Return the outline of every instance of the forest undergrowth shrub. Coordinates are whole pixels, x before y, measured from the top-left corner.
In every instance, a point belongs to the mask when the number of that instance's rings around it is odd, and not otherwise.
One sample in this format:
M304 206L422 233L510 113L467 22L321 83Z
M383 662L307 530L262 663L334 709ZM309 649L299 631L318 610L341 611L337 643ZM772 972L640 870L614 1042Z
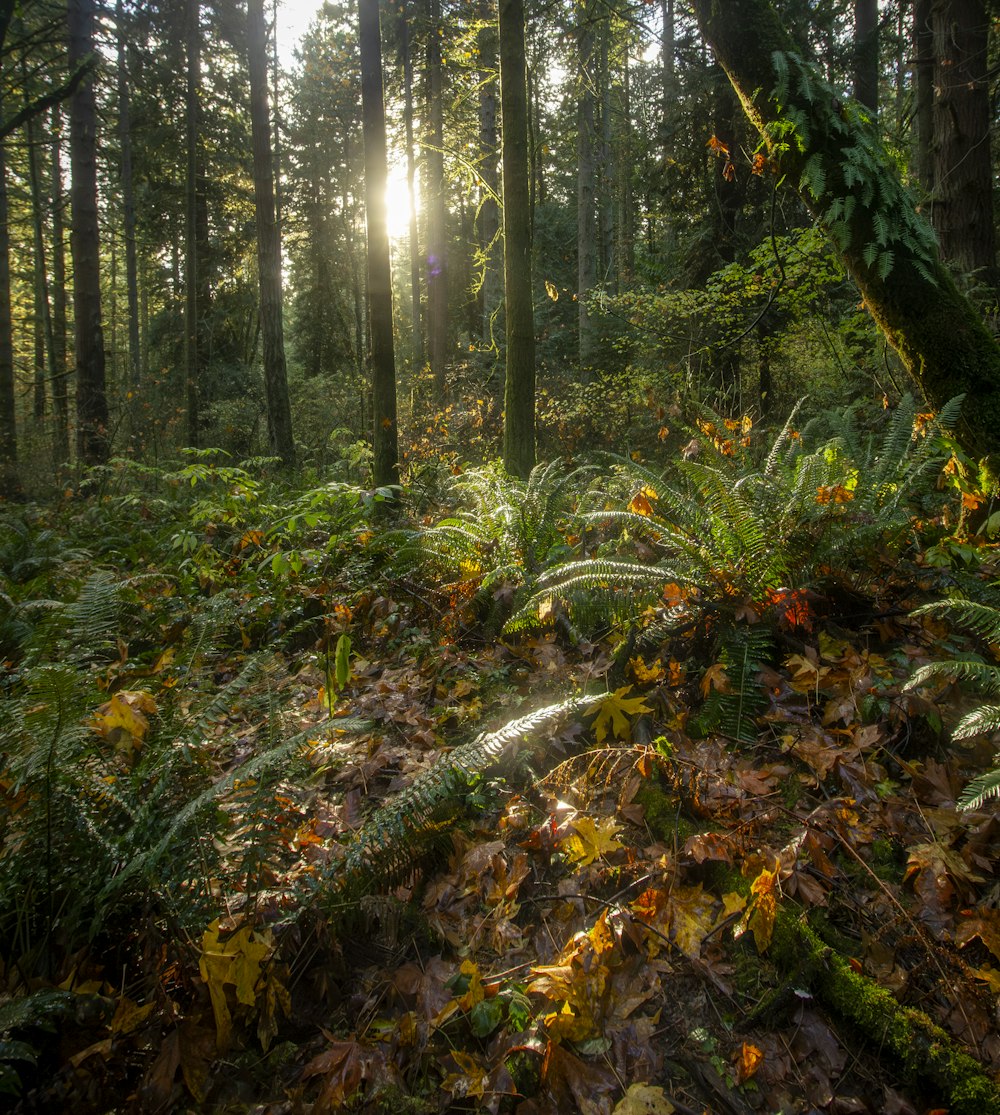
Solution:
M683 637L685 657L703 654L708 662L719 662L741 680L730 701L725 687L717 687L706 714L710 723L727 719L738 738L746 734L755 703L748 683L774 646L768 633L811 623L809 593L819 596L834 582L866 592L912 540L912 509L935 495L936 474L948 454L935 433L949 429L957 419L960 399L950 404L937 416L918 412L912 399L904 399L876 436L864 436L844 419L838 420L839 433L809 448L806 436L794 428L795 412L770 445L755 447L750 420L726 420L705 412L686 454L661 473L630 460L618 460L588 495L580 513L581 553L542 571L535 589L505 626L510 633L539 626L560 613L588 637L617 631L617 638L653 645Z
M169 660L169 676L155 664L133 690L120 687L127 674L117 654L138 604L134 591L106 572L84 581L77 598L61 607L33 637L0 716L0 783L4 791L0 829L0 932L4 969L26 985L33 977L62 975L69 958L108 932L116 940L137 942L153 923L189 934L217 915L222 892L239 905L251 902L263 886L267 819L274 813L274 790L302 749L303 737L285 730L277 696L278 667L267 653L247 656L229 681L218 683L200 670L202 660L212 658L208 624ZM246 752L247 720L254 721L254 747ZM240 721L230 723L231 708L241 705ZM165 683L171 679L187 681L180 691Z
M591 470L585 467L569 470L559 460L536 466L526 481L510 475L498 463L458 474L452 481L452 499L460 505L456 512L427 528L407 534L401 547L400 562L423 563L440 577L444 591L458 587L460 596L470 600L477 612L498 625L527 598L541 572L571 551L567 533L584 482Z

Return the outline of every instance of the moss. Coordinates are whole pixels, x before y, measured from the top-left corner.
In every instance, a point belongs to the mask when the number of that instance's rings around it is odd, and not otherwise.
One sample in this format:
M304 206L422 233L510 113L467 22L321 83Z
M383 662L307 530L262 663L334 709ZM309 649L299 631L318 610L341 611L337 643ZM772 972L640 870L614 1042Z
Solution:
M657 777L643 781L633 800L643 807L645 821L651 833L663 841L681 845L697 830L682 814L682 808L677 796L665 788Z
M778 965L795 971L830 1008L854 1025L859 1032L896 1054L912 1083L928 1083L945 1095L952 1115L1000 1115L1000 1090L975 1059L960 1049L945 1032L920 1011L902 1007L888 991L853 970L845 958L826 946L808 924L779 912L772 941L772 955Z

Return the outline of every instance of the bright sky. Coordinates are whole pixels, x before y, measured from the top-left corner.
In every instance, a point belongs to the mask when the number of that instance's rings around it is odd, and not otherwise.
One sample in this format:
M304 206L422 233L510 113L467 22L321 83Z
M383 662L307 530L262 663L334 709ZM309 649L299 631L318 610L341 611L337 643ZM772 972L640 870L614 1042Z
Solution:
M310 23L324 0L279 0L278 25L277 30L279 55L285 68L290 66L293 60L292 55L293 50L307 30Z

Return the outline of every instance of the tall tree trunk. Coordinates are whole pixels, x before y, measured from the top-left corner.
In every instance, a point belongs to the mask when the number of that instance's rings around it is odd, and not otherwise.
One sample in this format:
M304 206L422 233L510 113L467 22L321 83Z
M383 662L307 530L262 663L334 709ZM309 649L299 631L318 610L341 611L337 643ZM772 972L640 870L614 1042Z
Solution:
M482 23L478 36L479 64L479 171L481 180L478 225L478 240L482 278L480 288L481 317L480 336L484 343L491 342L492 322L503 297L498 237L499 223L499 209L497 201L500 191L498 166L497 101L496 67L497 63L497 24L490 18L492 7L490 0L480 0L480 16Z
M499 38L501 89L504 260L506 323L506 371L504 425L504 463L509 472L526 477L535 464L535 351L531 267L531 232L529 202L528 116L525 53L525 30L523 0L499 0Z
M74 304L77 418L77 453L80 463L88 465L103 464L109 456L109 419L105 381L105 352L102 328L96 146L97 113L92 78L90 74L77 86L70 103L70 134L73 285ZM68 0L69 61L71 69L80 66L95 49L94 36L95 10L94 0Z
M589 309L589 298L597 280L596 175L595 134L594 2L589 0L578 7L576 32L577 46L577 280L579 358L583 378L587 380L592 372L595 355L594 328Z
M917 144L915 161L917 178L925 195L933 195L934 185L933 121L934 117L934 34L932 14L934 0L914 0L913 13L915 106L914 111Z
M187 51L185 121L186 174L185 290L185 352L187 439L190 446L197 447L200 442L200 403L203 354L201 316L207 312L207 306L200 304L201 276L205 261L198 258L201 239L199 232L200 154L199 150L201 58L200 0L185 0Z
M359 0L359 40L361 61L368 279L369 335L373 406L373 472L376 487L399 483L397 421L390 254L386 215L385 193L387 178L387 164L380 26L378 0Z
M626 286L631 283L635 272L635 211L632 176L634 139L632 116L631 85L631 70L628 44L626 43L623 60L622 92L624 123L624 137L618 161L619 197L619 227L617 268L621 282Z
M69 410L69 370L67 358L67 313L63 173L61 152L62 148L62 120L59 105L52 109L52 157L51 179L52 201L52 268L53 276L52 299L53 354L54 371L52 393L55 416L55 426L53 436L53 462L57 469L66 465L70 459Z
M410 283L411 289L411 328L412 366L416 369L422 368L425 360L421 299L421 259L417 212L416 175L413 123L413 71L410 33L405 2L400 8L402 54L404 74L404 121L409 214Z
M129 384L133 393L137 391L141 380L141 365L136 228L136 212L133 182L130 89L126 53L124 5L121 0L116 1L116 22L118 82L119 132L121 151L121 182L125 245L128 330L128 358ZM132 437L140 437L141 431L133 428Z
M20 496L21 490L18 468L18 457L14 360L12 339L13 333L10 270L10 253L6 164L6 152L4 144L0 142L0 497L9 498Z
M444 176L443 71L441 48L441 0L430 0L427 58L429 136L425 160L428 182L427 211L428 247L427 268L428 334L430 360L434 381L435 398L442 403L446 393L446 367L448 360L448 265L446 196Z
M871 314L931 404L938 407L960 392L968 397L961 432L967 448L976 455L1000 451L1000 349L969 301L961 295L935 251L931 232L916 213L875 133L814 76L807 80L805 93L789 53L794 45L768 0L728 0L724 14L716 0L694 0L694 10L702 32L729 76L753 125L763 134L777 171L799 186L800 195L815 217L828 229ZM778 129L799 113L808 125L808 143L787 143ZM780 82L773 65L776 54L793 71L780 98L775 92ZM856 173L859 163L867 166L860 178Z
M36 379L34 414L36 419L44 418L46 408L46 379L54 386L57 375L45 242L45 206L38 163L37 143L33 118L28 118L25 128L28 150L29 183L32 202L32 214L34 257L34 295L36 319Z
M936 95L934 118L935 187L931 217L945 259L964 271L983 269L992 280L995 263L995 242L992 193L991 116L988 70L989 21L984 0L934 0L933 15L936 62L934 87Z
M599 274L604 282L609 282L613 290L617 288L617 280L614 271L613 239L614 235L614 173L612 159L612 84L609 60L611 31L611 18L604 18L600 30L599 64L600 112L599 191L598 205L599 227Z
M879 23L878 0L854 0L853 73L853 89L855 99L869 109L874 117L878 112L879 50Z
M247 37L254 175L254 188L265 394L270 449L288 467L294 466L295 457L283 335L281 254L280 234L276 222L270 124L267 99L267 44L262 0L247 0Z

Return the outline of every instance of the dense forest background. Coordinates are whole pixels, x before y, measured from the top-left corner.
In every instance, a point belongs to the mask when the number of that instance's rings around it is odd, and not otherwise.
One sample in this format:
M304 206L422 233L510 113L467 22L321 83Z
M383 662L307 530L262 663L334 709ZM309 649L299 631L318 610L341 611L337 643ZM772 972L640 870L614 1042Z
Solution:
M0 282L0 305L11 314L0 362L3 450L8 487L33 490L115 454L162 461L182 447L220 447L239 457L269 453L310 462L365 461L373 426L358 10L326 4L286 69L274 51L274 11L223 4L124 4L71 6L77 36L67 49L66 12L41 2L7 7L3 53L7 280ZM686 5L596 3L525 11L527 207L540 456L596 445L649 449L670 425L659 412L684 397L707 401L725 414L780 418L807 392L820 407L849 397L896 398L906 379L876 335L835 251L779 176ZM392 299L390 377L395 381L404 476L425 457L492 455L500 448L506 354L498 34L495 9L428 5L381 12ZM994 259L990 15L985 6L830 4L780 6L795 48L876 120L889 157L970 293L991 313Z
M0 1109L23 1112L597 1115L1000 1112L1000 753L1000 385L993 169L1000 9L982 0L574 0L366 0L322 6L290 61L279 56L280 2L0 0Z

